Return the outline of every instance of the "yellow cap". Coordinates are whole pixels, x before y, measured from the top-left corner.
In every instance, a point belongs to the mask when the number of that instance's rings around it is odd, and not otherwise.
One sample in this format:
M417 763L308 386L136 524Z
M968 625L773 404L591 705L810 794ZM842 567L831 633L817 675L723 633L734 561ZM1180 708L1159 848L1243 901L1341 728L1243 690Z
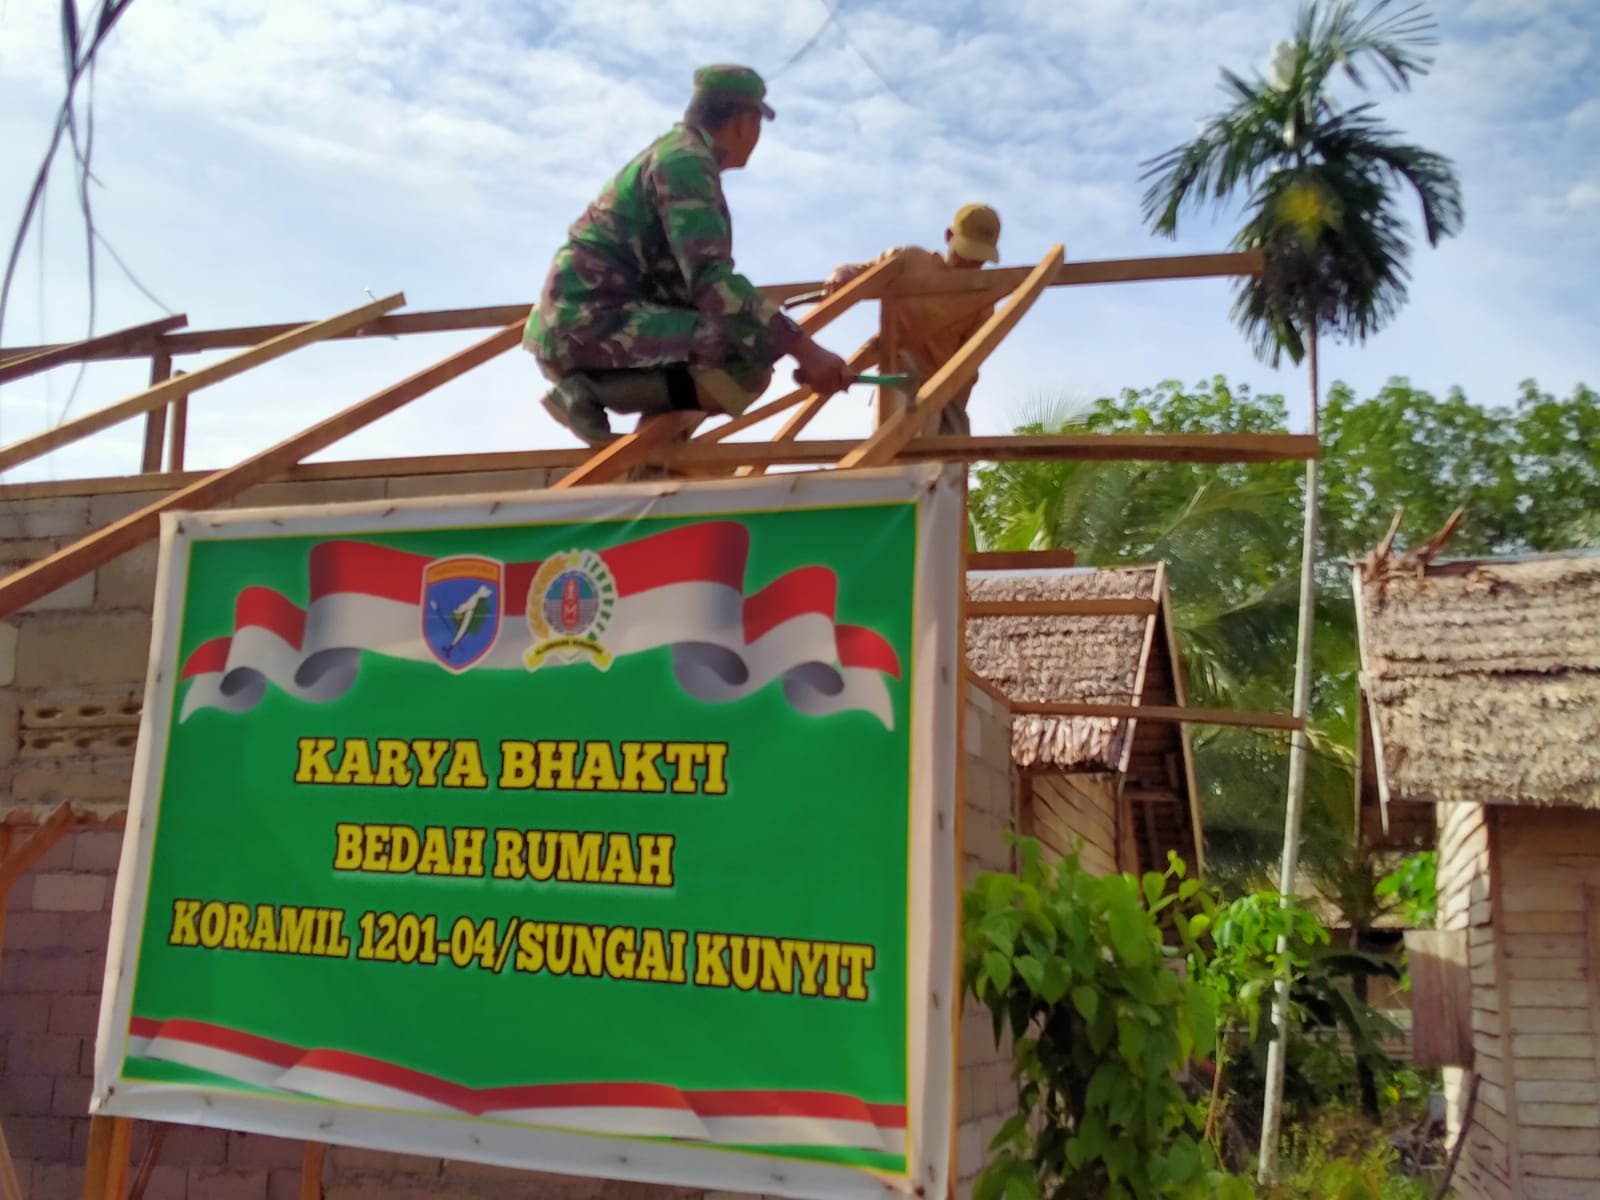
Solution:
M993 208L980 204L971 204L963 207L958 211L952 223L951 247L957 255L969 260L993 263L999 260L998 244L1001 228L1000 218Z

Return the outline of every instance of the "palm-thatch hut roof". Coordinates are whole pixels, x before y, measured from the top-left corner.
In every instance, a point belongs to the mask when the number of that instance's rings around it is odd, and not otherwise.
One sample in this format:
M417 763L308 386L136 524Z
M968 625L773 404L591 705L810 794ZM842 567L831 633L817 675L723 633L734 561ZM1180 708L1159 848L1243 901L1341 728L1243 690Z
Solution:
M1379 806L1465 802L1507 805L1571 806L1600 809L1600 553L1573 552L1559 555L1415 565L1375 556L1357 568L1356 587L1363 706L1369 719L1363 740L1370 749Z
M1183 705L1184 694L1163 567L1158 566L969 572L968 595L973 601L1144 600L1153 602L1148 613L1106 616L967 617L968 666L1015 702L1073 702L1124 705ZM1170 848L1194 865L1203 862L1198 801L1186 728L1168 721L1144 721L1122 716L1044 716L1022 713L1013 718L1012 758L1023 770L1112 775L1134 803L1141 845L1152 863L1163 864Z

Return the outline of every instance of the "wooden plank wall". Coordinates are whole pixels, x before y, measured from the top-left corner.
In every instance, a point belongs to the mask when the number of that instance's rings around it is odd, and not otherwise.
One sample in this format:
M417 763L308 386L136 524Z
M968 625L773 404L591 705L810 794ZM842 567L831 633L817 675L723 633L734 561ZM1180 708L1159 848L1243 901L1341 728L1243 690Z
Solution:
M1041 841L1048 860L1071 854L1080 838L1084 841L1080 860L1085 870L1096 875L1114 874L1125 866L1119 859L1118 846L1117 794L1113 778L1108 775L1029 773L1027 777L1027 802L1024 816L1027 832Z
M1479 804L1438 805L1438 848L1439 926L1444 929L1466 931L1471 983L1474 1063L1468 1067L1443 1069L1450 1136L1466 1138L1455 1174L1455 1191L1460 1200L1517 1200L1513 1189L1504 1066L1505 1040L1502 1032L1493 907L1489 810ZM1472 1072L1478 1072L1477 1098L1468 1125L1462 1129Z
M1502 806L1493 809L1493 840L1501 890L1501 956L1505 969L1504 996L1510 1041L1511 1103L1521 1195L1532 1200L1571 1200L1600 1196L1600 983L1595 976L1600 945L1600 812L1568 809L1535 810Z

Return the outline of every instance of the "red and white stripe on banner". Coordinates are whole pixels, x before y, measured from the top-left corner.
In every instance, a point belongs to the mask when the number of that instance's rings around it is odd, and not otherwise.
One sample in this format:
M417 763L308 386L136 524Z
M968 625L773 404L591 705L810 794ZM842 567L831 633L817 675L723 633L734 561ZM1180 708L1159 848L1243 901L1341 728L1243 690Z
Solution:
M568 1083L474 1089L398 1065L342 1051L305 1048L194 1020L133 1018L126 1052L129 1056L174 1062L252 1085L336 1102L433 1114L465 1114L499 1121L592 1133L667 1138L735 1145L834 1146L904 1154L908 1108L902 1104L870 1104L851 1096L806 1091L726 1090L684 1091L671 1086L647 1083Z
M809 717L857 709L872 713L892 729L893 706L884 677L900 678L901 665L892 646L873 629L837 623L838 579L831 569L812 565L791 570L749 596L743 588L750 534L738 521L704 521L601 550L596 555L616 585L616 601L604 631L604 648L613 658L670 646L678 682L692 697L710 703L730 703L781 679L787 703ZM180 720L205 707L243 713L261 701L269 684L309 703L335 700L354 683L363 652L421 662L434 658L423 638L424 573L435 558L363 542L332 539L314 546L308 558L309 600L304 608L273 589L247 585L236 597L233 632L201 644L185 659L180 676L187 685ZM537 640L527 618L530 591L542 562L504 563L499 591L499 630L493 645L476 665L485 669L526 669L525 656Z

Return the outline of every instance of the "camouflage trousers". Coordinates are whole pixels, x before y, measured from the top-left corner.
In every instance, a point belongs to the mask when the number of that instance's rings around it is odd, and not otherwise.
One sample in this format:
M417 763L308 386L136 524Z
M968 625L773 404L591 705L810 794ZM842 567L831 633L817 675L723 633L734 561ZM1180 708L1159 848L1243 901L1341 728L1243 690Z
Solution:
M537 311L531 317L523 345L535 354L541 370L552 382L581 371L653 368L684 365L691 367L720 367L742 388L757 396L771 383L773 362L764 349L771 341L764 327L755 322L734 318L713 326L696 310L642 302L585 311L582 323L543 329L534 337Z

